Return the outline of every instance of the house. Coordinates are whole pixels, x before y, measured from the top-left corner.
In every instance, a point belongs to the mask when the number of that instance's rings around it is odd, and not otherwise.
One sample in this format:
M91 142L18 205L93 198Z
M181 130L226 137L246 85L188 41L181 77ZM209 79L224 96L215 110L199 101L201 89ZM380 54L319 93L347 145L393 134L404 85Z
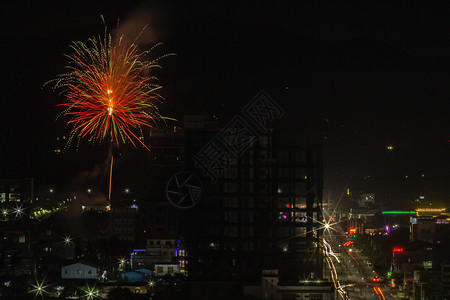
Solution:
M79 262L77 263L62 267L61 272L61 278L64 279L98 279L100 276L100 271L98 267L98 266L83 262Z
M169 274L169 275L173 275L177 273L180 273L180 265L178 264L155 264L155 276L159 277L162 276Z
M157 263L172 263L177 255L177 252L179 247L176 238L168 234L154 234L150 235L147 239L147 254L157 259Z
M147 237L147 247L143 249L135 249L131 252L130 263L132 269L136 268L142 268L155 269L155 264L178 264L183 268L179 271L184 273L184 267L186 259L186 252L181 242L181 241L170 235L162 233L152 234Z

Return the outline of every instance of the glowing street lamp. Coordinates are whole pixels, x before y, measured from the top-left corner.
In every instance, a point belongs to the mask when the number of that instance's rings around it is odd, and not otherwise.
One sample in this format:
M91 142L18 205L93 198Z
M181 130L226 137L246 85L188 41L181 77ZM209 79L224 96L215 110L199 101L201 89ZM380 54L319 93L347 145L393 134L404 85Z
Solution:
M86 297L86 299L91 299L98 298L98 289L96 289L95 285L92 287L91 288L88 284L84 290L83 290L85 293L84 297Z
M64 242L65 246L67 246L73 243L72 239L70 235L68 237L67 234L64 238Z
M12 209L13 214L14 212L15 218L21 218L21 217L24 213L24 208L23 210L22 205L16 205L16 207Z
M119 260L119 268L122 272L124 270L125 262L126 264L126 259L121 257Z
M31 284L32 288L29 292L30 293L34 293L35 295L34 299L35 298L39 295L43 300L44 298L44 293L48 293L47 292L45 289L49 286L44 286L44 281L40 282L36 279L36 284Z

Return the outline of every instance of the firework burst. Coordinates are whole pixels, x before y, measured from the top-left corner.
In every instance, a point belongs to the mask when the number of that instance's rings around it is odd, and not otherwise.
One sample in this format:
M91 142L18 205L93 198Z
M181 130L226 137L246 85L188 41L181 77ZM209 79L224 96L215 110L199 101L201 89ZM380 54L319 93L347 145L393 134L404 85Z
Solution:
M60 75L49 82L66 97L66 101L58 105L65 108L62 114L70 118L67 123L71 128L69 143L75 138L86 139L93 142L99 142L108 138L116 144L130 142L135 146L137 141L148 149L143 140L142 127L151 127L153 123L164 118L159 114L158 106L164 98L156 92L162 87L157 83L157 78L151 75L154 68L160 68L159 60L171 54L164 55L152 60L146 59L152 51L158 44L149 50L140 52L136 41L130 45L125 45L122 36L114 38L105 30L104 37L91 37L87 43L79 42L73 42L71 46L72 54L65 55L69 60L66 73Z

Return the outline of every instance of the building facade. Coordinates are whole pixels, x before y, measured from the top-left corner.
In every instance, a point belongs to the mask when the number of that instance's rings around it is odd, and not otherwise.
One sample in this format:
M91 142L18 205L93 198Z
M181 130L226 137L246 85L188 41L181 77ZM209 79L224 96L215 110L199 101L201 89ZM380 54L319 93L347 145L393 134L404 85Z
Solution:
M79 262L77 263L62 267L61 272L61 278L64 279L97 279L100 275L100 271L98 267L96 266L84 263Z
M285 282L296 282L300 278L322 278L322 235L323 231L322 200L322 150L320 146L302 146L295 143L291 136L285 136L268 129L265 134L258 137L250 148L238 158L230 160L217 182L211 182L204 178L205 185L205 196L197 206L186 212L186 245L188 256L188 276L194 280L261 282L261 270L276 268L280 270L280 281ZM211 139L211 131L188 132L186 144L186 155L201 152L200 145L206 145Z

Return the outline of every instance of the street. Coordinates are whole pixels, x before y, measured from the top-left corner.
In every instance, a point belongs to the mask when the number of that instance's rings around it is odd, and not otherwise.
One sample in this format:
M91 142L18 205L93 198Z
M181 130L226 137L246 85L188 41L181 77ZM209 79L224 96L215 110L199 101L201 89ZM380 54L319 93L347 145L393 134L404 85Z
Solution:
M393 292L387 284L380 282L372 282L373 278L378 275L368 261L367 257L363 254L354 246L352 241L344 236L346 235L329 232L323 236L326 253L326 261L332 273L332 279L335 283L340 299L371 299L375 300L400 299L396 292Z

